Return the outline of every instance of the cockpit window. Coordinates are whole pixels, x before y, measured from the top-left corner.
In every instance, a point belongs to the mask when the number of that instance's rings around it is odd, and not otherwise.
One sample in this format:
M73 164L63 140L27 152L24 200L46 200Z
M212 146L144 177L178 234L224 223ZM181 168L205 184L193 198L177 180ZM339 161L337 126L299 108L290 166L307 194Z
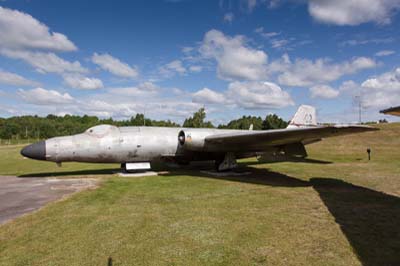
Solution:
M85 131L86 134L97 137L102 137L113 133L114 132L118 131L118 128L114 126L110 125L99 125L90 128Z

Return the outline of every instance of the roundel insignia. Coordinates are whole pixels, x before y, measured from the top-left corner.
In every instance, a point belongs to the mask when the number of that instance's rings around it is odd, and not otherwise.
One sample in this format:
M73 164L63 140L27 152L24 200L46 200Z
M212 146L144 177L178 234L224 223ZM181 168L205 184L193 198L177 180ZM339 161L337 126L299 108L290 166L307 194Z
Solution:
M305 124L311 124L312 122L312 114L305 114L304 120L305 122Z

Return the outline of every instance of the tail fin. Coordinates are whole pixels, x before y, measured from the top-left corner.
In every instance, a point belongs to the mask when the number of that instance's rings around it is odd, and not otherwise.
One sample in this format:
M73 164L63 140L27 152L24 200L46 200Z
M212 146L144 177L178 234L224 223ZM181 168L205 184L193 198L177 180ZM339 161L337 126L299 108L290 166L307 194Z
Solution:
M305 105L301 105L297 111L293 118L290 122L288 126L288 128L311 127L313 127L317 126L316 114L316 110L313 106Z

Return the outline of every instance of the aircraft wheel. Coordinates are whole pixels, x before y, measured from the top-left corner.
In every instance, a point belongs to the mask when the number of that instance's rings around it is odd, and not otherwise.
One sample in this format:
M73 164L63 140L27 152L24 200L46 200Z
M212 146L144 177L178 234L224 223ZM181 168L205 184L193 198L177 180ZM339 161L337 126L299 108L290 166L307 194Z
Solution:
M216 159L214 163L215 170L218 172L221 172L219 169L220 164L223 162L223 159Z
M121 163L121 168L123 172L127 172L126 167L126 163Z

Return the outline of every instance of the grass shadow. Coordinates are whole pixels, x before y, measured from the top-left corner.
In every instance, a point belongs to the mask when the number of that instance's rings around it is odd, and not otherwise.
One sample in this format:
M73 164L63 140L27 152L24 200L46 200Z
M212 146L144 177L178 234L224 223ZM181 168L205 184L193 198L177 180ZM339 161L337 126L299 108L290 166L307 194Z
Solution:
M17 177L21 178L25 178L44 177L49 177L70 176L74 176L95 175L109 175L113 174L117 171L120 171L120 168L105 168L107 169L102 169L82 170L70 171L54 172L50 172L32 173L20 175Z
M313 178L309 181L305 181L300 179L266 169L260 169L248 167L244 164L231 175L227 174L222 176L212 175L202 172L189 170L185 171L171 172L170 175L189 175L204 178L209 178L261 185L281 187L313 187L318 193L321 199L339 226L351 245L355 254L356 254L362 264L368 266L389 265L400 265L400 198L398 197L349 183L336 178ZM252 172L248 175L234 175L240 172Z
M310 182L315 190L319 193L320 197L341 228L363 265L369 266L382 265L400 265L400 198L370 189L332 178L312 178Z
M215 179L254 184L270 186L291 187L301 187L310 186L309 182L283 174L276 172L270 171L264 168L260 169L247 166L243 164L238 168L233 171L224 172L220 173L216 172L213 167L203 167L201 171L190 168L175 170L170 171L161 175L169 176L184 175Z
M248 165L253 165L262 164L269 163L267 164L275 163L288 162L301 163L320 164L332 164L332 162L331 161L327 161L315 159L305 158L301 158L289 157L291 158L287 158L280 160L275 160L267 161L269 160L263 161L264 160L259 161L243 162L239 162L239 164Z

